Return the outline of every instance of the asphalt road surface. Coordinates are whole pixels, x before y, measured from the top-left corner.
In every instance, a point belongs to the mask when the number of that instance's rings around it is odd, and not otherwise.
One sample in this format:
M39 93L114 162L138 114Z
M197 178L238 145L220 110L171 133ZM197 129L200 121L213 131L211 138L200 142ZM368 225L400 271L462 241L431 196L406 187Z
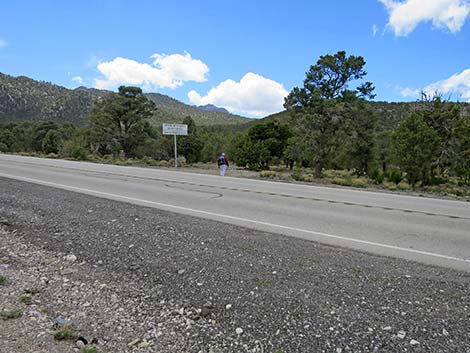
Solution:
M175 223L179 213L220 221L254 229L282 234L333 245L467 271L470 271L470 203L466 202L343 189L283 183L188 173L167 170L103 165L90 163L5 155L0 155L0 176L59 188L92 195L175 212Z

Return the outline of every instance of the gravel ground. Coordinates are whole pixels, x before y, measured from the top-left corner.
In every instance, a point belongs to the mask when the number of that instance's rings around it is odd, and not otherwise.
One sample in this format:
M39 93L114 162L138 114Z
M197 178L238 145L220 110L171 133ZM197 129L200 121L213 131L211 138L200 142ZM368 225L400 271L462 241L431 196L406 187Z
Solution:
M58 342L52 337L64 322L72 324L77 336L82 336L100 352L335 352L470 352L470 274L328 246L225 224L7 179L0 178L0 263L0 272L8 281L0 287L1 311L20 309L23 315L17 319L0 320L0 352L78 352L76 340ZM21 303L20 298L31 287L39 292L31 295L30 303Z

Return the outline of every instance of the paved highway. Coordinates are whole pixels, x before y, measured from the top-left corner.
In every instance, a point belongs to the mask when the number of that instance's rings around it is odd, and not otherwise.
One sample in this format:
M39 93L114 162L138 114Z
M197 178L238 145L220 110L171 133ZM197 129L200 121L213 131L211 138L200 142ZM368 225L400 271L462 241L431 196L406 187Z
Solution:
M310 240L332 245L462 270L470 272L470 203L465 202L304 185L292 184L180 172L168 170L128 167L7 155L0 154L0 176L41 184L97 196L166 210L175 212L175 223L181 213Z

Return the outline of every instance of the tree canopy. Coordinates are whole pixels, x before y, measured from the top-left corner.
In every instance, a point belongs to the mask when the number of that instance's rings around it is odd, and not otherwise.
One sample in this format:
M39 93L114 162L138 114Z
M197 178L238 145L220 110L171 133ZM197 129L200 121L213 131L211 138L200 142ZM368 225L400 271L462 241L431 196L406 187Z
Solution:
M149 124L148 119L150 119L155 110L155 105L142 94L142 90L137 87L120 86L117 94L111 94L96 103L93 108L92 113L89 117L92 139L98 149L100 148L118 153L122 151L126 157L131 157L137 147L139 147L148 135L149 129Z
M349 126L370 130L364 134L368 136L374 128L374 124L363 123L355 124L356 120L365 116L374 120L369 106L360 103L366 99L372 99L374 87L371 82L363 82L353 90L349 89L349 84L354 81L362 80L366 76L365 61L361 56L347 56L344 51L340 51L333 55L325 55L320 57L316 64L311 66L307 73L302 88L295 87L286 98L284 105L291 115L298 134L302 136L306 142L315 170L316 177L320 177L322 170L331 158L337 141L338 132L348 119L353 122ZM370 139L366 138L353 146L361 150L355 155L361 156L372 148ZM366 168L363 163L358 163L363 172ZM356 136L360 136L358 130Z

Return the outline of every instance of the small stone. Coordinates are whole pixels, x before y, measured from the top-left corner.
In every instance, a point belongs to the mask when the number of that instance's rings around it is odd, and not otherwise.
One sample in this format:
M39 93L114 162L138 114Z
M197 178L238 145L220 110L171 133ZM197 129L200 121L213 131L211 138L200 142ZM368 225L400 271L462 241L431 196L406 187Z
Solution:
M85 343L81 340L77 340L75 343L76 345L79 349L83 349L85 347Z
M82 336L79 336L77 342L80 341L85 345L89 344L88 343L88 340Z
M144 339L138 346L140 348L146 348L150 346L150 343L148 342Z
M130 348L134 346L141 341L139 340L141 339L134 339L133 341L129 342L127 346Z
M232 307L232 305L231 304L227 304L226 306L226 310L230 310Z
M342 353L342 348L336 348L336 353Z
M204 306L201 311L200 315L203 317L206 317L210 315L212 311L211 309L205 306Z
M387 326L382 328L384 329L382 330L386 331L390 331L392 329L391 326Z
M237 328L235 329L237 330L235 330L238 335L244 334L243 333L243 329L239 327Z
M404 339L406 335L406 332L401 330L401 331L398 332L397 337L401 339Z
M56 326L60 327L64 326L67 322L66 321L63 317L59 316L60 317L56 317L53 321L53 324Z
M444 336L448 336L449 334L449 332L444 328L442 331L442 333Z
M74 262L78 259L77 258L74 254L70 254L65 256L65 260L69 261L70 262Z
M178 274L181 275L185 273L185 270L184 269L180 269L179 271L178 269Z
M410 342L410 345L414 345L412 346L418 345L421 343L416 340L412 339Z
M67 268L60 271L61 276L62 275L68 275L78 272L78 270L77 269Z

